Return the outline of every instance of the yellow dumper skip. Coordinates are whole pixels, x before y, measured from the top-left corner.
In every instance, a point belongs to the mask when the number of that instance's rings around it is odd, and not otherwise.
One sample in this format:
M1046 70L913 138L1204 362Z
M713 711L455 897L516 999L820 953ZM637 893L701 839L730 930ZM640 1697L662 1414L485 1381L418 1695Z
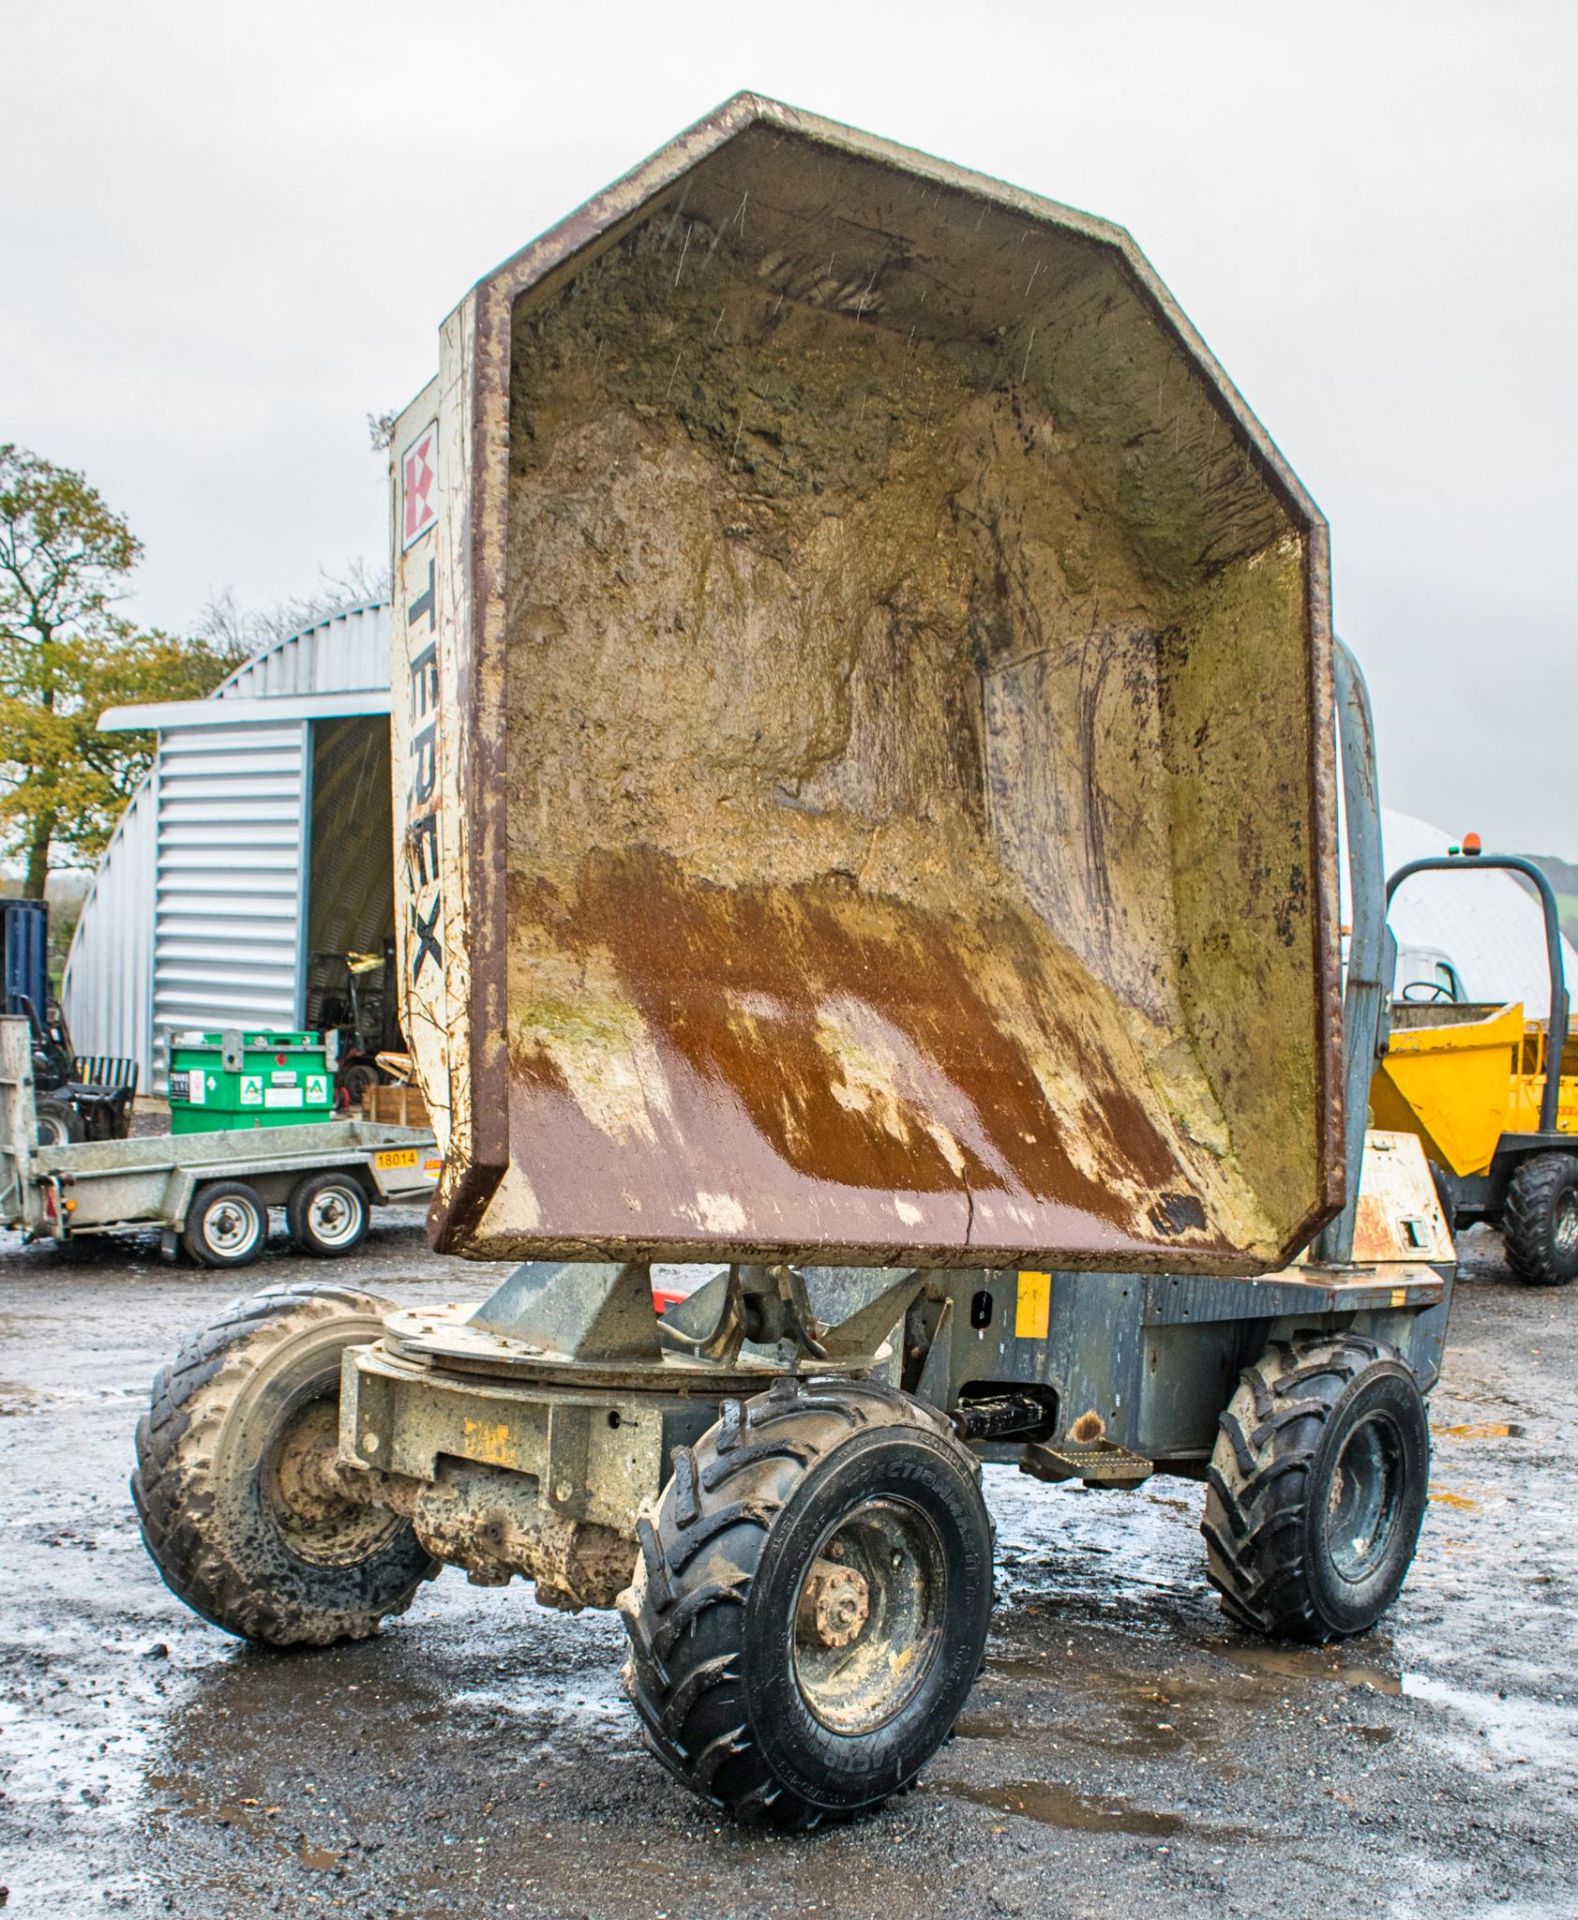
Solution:
M1428 1008L1431 1024L1394 1024L1386 1055L1372 1083L1371 1104L1375 1126L1416 1134L1429 1157L1459 1176L1488 1172L1502 1135L1538 1131L1548 1023L1527 1020L1521 1001L1495 1008ZM1578 1049L1569 1038L1560 1085L1558 1129L1578 1134Z

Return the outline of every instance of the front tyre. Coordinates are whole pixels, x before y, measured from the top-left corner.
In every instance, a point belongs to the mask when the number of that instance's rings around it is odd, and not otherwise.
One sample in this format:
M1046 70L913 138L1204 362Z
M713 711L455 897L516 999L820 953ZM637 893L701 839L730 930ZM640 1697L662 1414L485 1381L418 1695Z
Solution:
M858 1815L910 1784L950 1731L981 1665L992 1599L992 1529L980 1490L978 1464L929 1409L873 1381L785 1378L751 1402L725 1402L720 1420L695 1447L675 1449L674 1472L654 1514L637 1522L641 1553L632 1587L619 1599L631 1646L624 1681L657 1756L689 1787L734 1814L797 1829Z
M389 1304L353 1288L286 1286L235 1302L209 1327L191 1336L155 1381L150 1409L138 1423L132 1492L148 1551L171 1590L204 1618L238 1636L275 1645L319 1645L371 1635L386 1616L405 1610L420 1583L437 1569L404 1519L349 1497L336 1472L341 1357L346 1347L377 1339Z
M1273 1344L1244 1375L1224 1415L1210 1466L1204 1521L1208 1575L1231 1619L1261 1634L1319 1644L1368 1630L1397 1596L1411 1563L1428 1496L1429 1446L1426 1408L1414 1374L1388 1346L1354 1334L1306 1334Z
M1509 1267L1519 1280L1529 1285L1562 1286L1578 1278L1578 1156L1558 1152L1537 1155L1520 1164L1509 1183L1501 1222Z

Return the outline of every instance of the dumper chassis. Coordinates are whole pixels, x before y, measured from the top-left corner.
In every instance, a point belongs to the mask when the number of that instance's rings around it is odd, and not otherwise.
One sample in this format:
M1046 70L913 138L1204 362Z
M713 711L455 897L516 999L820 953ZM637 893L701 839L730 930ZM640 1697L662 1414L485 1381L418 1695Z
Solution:
M1382 1264L1253 1283L1123 1275L731 1269L658 1317L646 1267L524 1267L479 1308L406 1313L350 1288L279 1288L236 1304L164 1370L139 1430L134 1494L148 1545L174 1591L219 1627L277 1646L369 1635L446 1562L486 1585L526 1575L547 1605L619 1607L630 1637L624 1684L660 1759L686 1784L730 1811L800 1828L867 1809L910 1782L953 1724L982 1660L992 1598L992 1529L979 1484L983 1461L1003 1462L1045 1481L1133 1489L1159 1471L1203 1482L1207 1571L1232 1619L1263 1634L1319 1642L1368 1629L1401 1589L1424 1509L1429 1459L1423 1397L1438 1373L1450 1285L1444 1271ZM1413 1208L1430 1209L1429 1179L1415 1148Z
M443 1564L487 1585L527 1576L547 1605L619 1608L629 1637L624 1683L655 1755L688 1787L736 1815L797 1829L862 1813L910 1785L949 1730L982 1664L994 1594L985 1464L1059 1483L1132 1490L1159 1472L1202 1482L1207 1574L1241 1627L1318 1644L1373 1625L1403 1584L1427 1499L1426 1395L1440 1371L1454 1252L1418 1140L1365 1130L1390 973L1372 733L1362 678L1328 631L1325 524L1124 235L1100 222L744 95L482 282L445 328L441 374L398 427L394 752L405 1028L450 1149L430 1228L442 1251L525 1260L483 1303L414 1312L349 1289L273 1289L234 1305L161 1373L139 1432L133 1491L148 1547L170 1587L221 1628L279 1646L370 1635ZM1337 965L1333 676L1354 914L1345 982ZM688 317L716 358L652 383L651 338ZM881 394L882 435L818 451L865 382ZM649 1259L712 1261L706 1283L657 1312ZM823 237L828 208L881 257L845 286ZM1049 246L1042 313L1022 245Z

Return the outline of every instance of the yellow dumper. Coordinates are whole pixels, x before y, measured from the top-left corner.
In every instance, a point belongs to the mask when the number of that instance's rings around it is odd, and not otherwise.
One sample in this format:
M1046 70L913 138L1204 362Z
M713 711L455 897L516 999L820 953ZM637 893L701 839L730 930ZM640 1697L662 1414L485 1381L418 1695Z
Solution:
M1547 1019L1529 1019L1522 1004L1399 1003L1393 1010L1390 1037L1372 1084L1371 1107L1375 1126L1418 1136L1435 1171L1445 1210L1456 1228L1482 1220L1502 1229L1513 1273L1531 1284L1562 1285L1578 1276L1578 1040L1570 1028L1556 904L1547 879L1533 863L1514 856L1471 856L1474 864L1504 867L1533 880L1544 905L1552 991ZM1420 870L1466 869L1464 857L1417 861L1391 877L1389 897L1408 876ZM1552 1059L1551 1032L1565 1035L1559 1058Z

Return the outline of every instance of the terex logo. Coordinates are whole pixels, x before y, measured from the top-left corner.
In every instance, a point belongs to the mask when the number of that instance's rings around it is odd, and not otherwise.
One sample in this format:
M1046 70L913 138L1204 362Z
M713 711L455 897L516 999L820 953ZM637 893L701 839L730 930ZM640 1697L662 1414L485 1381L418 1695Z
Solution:
M406 607L407 695L409 699L407 765L410 784L407 796L405 848L409 980L415 984L430 958L442 979L443 955L440 941L441 909L437 796L438 751L437 730L439 692L436 609L436 562L427 560L425 586Z
M426 427L401 457L402 526L401 551L407 550L437 522L437 422Z

